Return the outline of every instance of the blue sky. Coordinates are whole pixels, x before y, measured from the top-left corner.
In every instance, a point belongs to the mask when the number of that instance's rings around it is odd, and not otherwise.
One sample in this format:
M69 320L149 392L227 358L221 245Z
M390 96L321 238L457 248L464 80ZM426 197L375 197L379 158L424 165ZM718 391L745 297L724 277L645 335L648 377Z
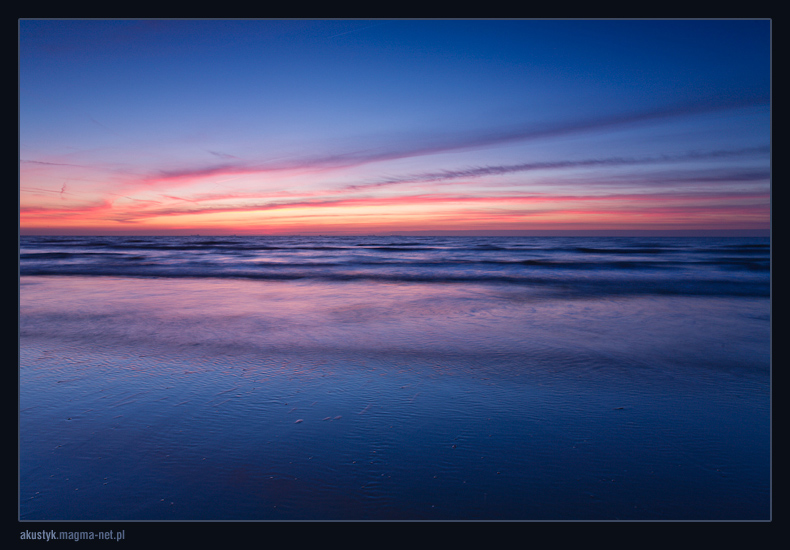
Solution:
M362 233L446 230L647 229L768 229L770 221L770 22L766 20L582 20L578 21L488 20L149 20L21 20L19 31L20 157L20 228L21 232L134 234L213 233Z

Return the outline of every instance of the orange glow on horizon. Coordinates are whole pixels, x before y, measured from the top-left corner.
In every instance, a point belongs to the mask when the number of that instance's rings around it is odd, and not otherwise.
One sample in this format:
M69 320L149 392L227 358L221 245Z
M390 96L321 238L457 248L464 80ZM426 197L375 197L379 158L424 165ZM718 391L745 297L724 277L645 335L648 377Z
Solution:
M154 204L141 201L102 201L86 206L61 207L23 206L20 210L20 230L40 232L45 229L72 231L79 228L92 232L148 233L182 231L194 233L317 233L347 232L364 233L405 230L458 229L482 230L531 229L561 229L668 228L676 225L683 228L737 227L747 229L764 227L769 211L768 197L763 194L739 195L736 200L726 196L678 196L652 193L584 196L545 196L541 195L473 196L430 194L383 197L316 197L266 198L256 201L225 204L221 201L161 201Z
M512 182L474 180L453 182L452 186L413 183L381 186L326 185L310 177L325 177L333 170L287 171L252 169L195 170L137 179L118 176L123 181L101 185L96 182L63 181L52 172L48 180L35 183L46 171L42 165L24 165L21 175L30 182L20 186L20 233L39 233L178 234L364 234L405 231L486 230L713 229L767 229L770 216L770 194L748 188L708 187L699 190L642 188L639 192L593 187L584 191L553 193L545 183L530 189L528 180L518 187Z

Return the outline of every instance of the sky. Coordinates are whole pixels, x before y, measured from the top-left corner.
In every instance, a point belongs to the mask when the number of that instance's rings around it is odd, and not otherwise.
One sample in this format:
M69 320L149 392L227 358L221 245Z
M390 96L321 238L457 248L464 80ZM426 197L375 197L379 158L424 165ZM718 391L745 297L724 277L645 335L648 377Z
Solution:
M770 227L771 131L771 21L765 20L19 20L19 234L86 235L324 235L468 232L703 230L768 231Z

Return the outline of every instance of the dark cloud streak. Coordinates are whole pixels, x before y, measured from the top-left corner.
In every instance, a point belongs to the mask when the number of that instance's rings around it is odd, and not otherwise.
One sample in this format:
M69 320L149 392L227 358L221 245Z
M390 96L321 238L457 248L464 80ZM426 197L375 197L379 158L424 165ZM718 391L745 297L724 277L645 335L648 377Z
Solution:
M66 166L81 167L85 166L75 164L63 163L57 163L41 161L31 160L26 160L22 159L24 160L20 160L20 163L31 164L43 165L54 166Z
M767 154L771 148L767 146L731 150L723 150L704 152L692 152L676 155L661 155L650 157L633 158L623 157L613 157L598 159L570 160L546 162L538 162L507 165L475 167L459 170L445 170L437 172L430 172L390 178L374 183L349 186L345 189L366 189L400 184L444 181L465 178L474 178L492 175L501 175L519 172L605 166L611 167L654 164L700 160L731 158L754 155ZM761 176L771 174L768 172L760 172Z
M283 171L305 169L334 169L352 167L370 163L487 147L518 142L643 124L668 118L696 115L731 109L769 105L769 98L759 96L736 99L710 99L648 111L625 113L577 121L563 121L550 124L524 124L486 129L470 130L466 132L418 137L411 136L382 146L330 155L302 157L288 162L267 162L259 163L239 161L193 168L160 171L149 180L212 176L218 174L235 174ZM213 155L223 158L236 158L229 155L208 151Z

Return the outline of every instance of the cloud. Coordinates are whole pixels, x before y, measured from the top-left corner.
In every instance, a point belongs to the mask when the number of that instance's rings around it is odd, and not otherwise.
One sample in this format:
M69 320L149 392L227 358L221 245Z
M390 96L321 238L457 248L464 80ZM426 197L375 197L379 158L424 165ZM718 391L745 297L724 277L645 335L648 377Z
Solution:
M644 185L651 186L664 184L687 183L710 183L714 184L729 183L765 182L771 179L771 171L767 169L746 169L734 167L727 169L720 169L678 171L663 172L647 175L639 175L617 176L608 179L608 184L615 178L626 180L631 185Z
M65 163L57 163L41 161L32 160L28 160L22 159L19 163L28 164L44 165L55 166L68 166L83 167L82 165Z
M225 153L215 151L207 150L207 152L211 154L220 158L227 159L238 159L238 157Z
M193 168L189 168L178 170L160 170L157 175L148 179L159 181L164 180L172 180L186 178L196 178L220 174L235 174L253 171L257 171L256 169L234 164L225 163L223 164Z
M391 177L378 182L347 186L347 189L365 189L400 184L444 181L465 178L474 178L492 175L499 175L530 171L606 166L610 167L666 163L739 157L760 154L767 154L771 148L767 146L728 150L721 150L705 152L692 152L676 155L663 155L648 157L613 157L594 159L523 163L519 164L475 167L458 170L445 170L434 172L426 172L410 175ZM760 174L770 174L764 171ZM755 176L752 172L750 177Z
M108 200L95 201L91 204L74 205L66 207L60 206L56 208L43 206L20 206L19 211L21 215L39 215L63 217L72 216L85 216L89 214L107 212L111 210L113 206L112 202Z
M588 119L537 124L529 123L501 127L472 129L464 132L440 133L420 136L410 135L399 137L387 136L382 145L333 154L304 156L284 161L252 162L215 151L208 152L222 159L234 158L236 162L161 170L147 178L149 182L221 175L231 175L300 170L321 170L353 167L371 163L488 147L498 145L648 123L668 118L695 115L724 110L769 105L768 97L756 96L738 99L714 98L647 111L624 113ZM568 162L608 164L647 162L643 159L627 159L623 158ZM486 175L484 170L501 171L518 171L530 169L530 164L507 167L480 167L480 175ZM703 153L704 158L715 158L716 154L727 156L731 152L721 151L716 153ZM544 168L561 168L567 166L541 163ZM474 173L470 175L459 173L459 177L475 177ZM687 158L694 158L694 153L689 153ZM756 149L770 150L766 147ZM441 173L436 177L441 179Z
M401 148L393 148L389 150L336 156L333 160L340 162L341 158L352 159L389 160L414 156L419 156L459 150L479 148L508 143L553 137L652 122L665 119L747 107L766 106L770 104L768 96L757 95L735 99L725 98L708 98L697 101L667 106L662 108L637 112L615 114L579 120L560 121L540 124L529 123L485 129L478 129L444 135L428 136L421 145L412 137L408 138L408 144Z
M750 203L767 204L767 193L729 191L722 193L688 192L679 193L675 192L630 193L594 195L572 194L561 195L532 193L513 193L501 195L480 196L437 193L383 197L330 197L321 199L307 198L284 200L252 201L234 204L199 204L194 200L192 205L182 204L185 200L178 197L169 197L182 203L178 205L155 205L151 208L115 206L112 213L112 220L124 222L140 222L147 219L172 216L229 213L263 212L288 209L299 210L310 209L315 216L325 209L356 207L388 207L395 216L399 206L428 206L434 216L441 216L443 212L455 215L462 213L499 213L503 215L525 215L529 213L572 210L578 212L599 210L598 205L605 205L618 211L653 211L661 207L701 209L731 209L748 207ZM358 210L351 216L378 215L362 210ZM451 208L436 210L435 206L445 206Z

